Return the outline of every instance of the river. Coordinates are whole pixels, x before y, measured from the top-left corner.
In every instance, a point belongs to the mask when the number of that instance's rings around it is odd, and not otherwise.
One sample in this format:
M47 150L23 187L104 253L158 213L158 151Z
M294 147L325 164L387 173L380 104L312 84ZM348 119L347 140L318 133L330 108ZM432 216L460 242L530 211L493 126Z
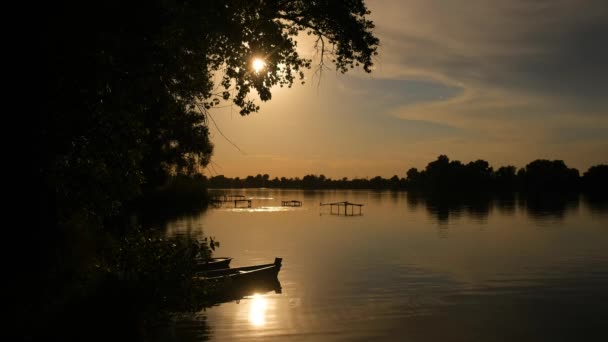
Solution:
M608 206L588 201L582 196L535 198L502 197L452 200L418 197L403 192L278 190L274 189L225 190L230 194L240 194L252 200L252 208L236 208L230 203L166 223L163 227L167 235L211 236L220 243L215 256L233 256L232 267L273 262L275 257L283 257L283 266L278 276L282 289L214 307L177 319L169 337L178 340L255 341L574 341L604 335L608 313ZM363 204L361 215L348 216L332 214L329 208L319 204L341 201ZM301 200L302 207L282 207L282 200Z

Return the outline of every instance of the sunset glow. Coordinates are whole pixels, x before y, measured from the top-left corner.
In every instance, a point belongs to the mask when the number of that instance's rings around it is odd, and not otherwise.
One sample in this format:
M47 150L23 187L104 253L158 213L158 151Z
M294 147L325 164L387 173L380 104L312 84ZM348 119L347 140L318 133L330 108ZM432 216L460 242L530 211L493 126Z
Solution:
M31 6L37 43L35 63L25 63L34 77L20 77L33 91L22 91L22 84L7 84L28 101L12 117L27 117L23 125L9 127L34 146L27 149L17 144L7 147L22 156L33 150L34 172L24 177L29 188L17 192L31 201L19 201L27 223L4 230L19 236L10 243L23 254L11 260L11 322L19 340L158 340L312 342L337 341L579 341L606 334L608 303L608 34L608 0L456 0L210 1L110 2L101 0ZM15 53L33 40L23 34L6 53Z
M548 25L533 19L537 7L524 1L518 11L509 10L510 4L498 1L482 1L479 6L462 7L457 2L445 7L441 1L385 1L373 0L368 2L382 45L376 71L369 75L355 72L342 74L329 71L305 70L306 82L303 86L297 82L289 89L274 87L272 101L258 101L260 113L244 117L233 116L230 108L216 111L215 119L222 132L248 154L243 154L224 138L215 139L214 161L223 167L217 173L232 177L265 174L275 177L302 177L307 174L323 174L329 177L404 177L409 167L423 168L441 154L466 162L483 158L495 166L512 165L520 168L536 158L559 159L583 173L592 165L606 163L608 116L608 103L600 90L605 82L606 68L602 58L606 49L590 42L601 41L604 26L596 13L606 13L600 2L592 8L572 2L552 2L546 12L555 13L556 24ZM319 65L319 56L315 54L313 37L298 37L299 53ZM257 54L249 62L250 71L258 73L269 67ZM527 32L534 32L544 43L539 45ZM542 56L549 56L550 65L541 66ZM489 20L474 21L480 14ZM504 29L507 22L513 29ZM509 43L500 46L498 40ZM585 27L595 28L590 33Z
M266 64L263 60L259 58L255 58L252 62L253 70L257 73L258 73L264 69L266 65Z

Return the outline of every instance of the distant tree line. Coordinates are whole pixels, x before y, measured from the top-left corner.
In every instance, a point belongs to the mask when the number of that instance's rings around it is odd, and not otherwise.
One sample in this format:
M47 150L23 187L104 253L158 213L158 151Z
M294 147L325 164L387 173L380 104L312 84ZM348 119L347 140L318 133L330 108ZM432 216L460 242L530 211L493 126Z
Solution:
M271 179L267 173L263 175L259 174L255 176L248 176L245 178L229 178L222 175L215 176L208 179L208 188L274 188L297 189L393 189L395 190L404 189L406 180L395 175L391 179L386 179L379 176L370 179L364 178L347 179L349 178L335 179L329 178L323 175L316 175L312 174L306 175L302 178L296 177L297 178L275 177Z
M318 189L359 189L402 190L426 192L468 191L481 192L513 191L532 192L567 192L582 191L600 193L608 193L608 165L602 164L591 167L581 176L577 169L570 168L561 160L550 160L538 159L519 169L514 166L502 166L495 170L486 160L476 160L465 164L457 160L451 160L445 155L440 155L436 160L429 163L423 171L411 167L403 178L396 175L388 179L378 176L372 178L334 179L321 175L308 174L301 178L271 177L267 174L232 178L219 175L207 179L208 188L277 188Z

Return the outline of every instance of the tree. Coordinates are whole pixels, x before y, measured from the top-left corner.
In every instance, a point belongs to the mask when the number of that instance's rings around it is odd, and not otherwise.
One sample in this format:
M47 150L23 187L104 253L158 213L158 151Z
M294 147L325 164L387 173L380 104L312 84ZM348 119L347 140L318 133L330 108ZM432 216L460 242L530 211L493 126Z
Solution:
M516 188L517 183L516 182L517 178L516 177L516 167L511 165L507 166L503 166L498 169L495 174L495 178L497 187L501 189L511 190Z
M70 315L76 313L80 317L91 317L77 305L98 297L101 291L113 298L120 291L123 306L129 299L121 289L142 287L128 280L142 276L176 280L175 273L190 281L192 273L182 267L193 262L192 255L181 255L189 246L175 248L171 241L135 234L136 241L158 241L150 248L138 249L139 243L123 243L129 232L118 230L118 234L110 234L100 229L118 225L116 218L124 209L124 204L166 182L169 175L194 175L210 162L213 148L209 135L210 110L221 103L233 103L243 116L260 109L248 96L255 90L262 101L270 100L272 86L290 86L297 80L303 81L303 70L312 67L312 61L299 56L296 49L296 35L305 31L316 37L322 65L332 60L340 73L359 65L369 72L378 43L363 0L324 1L274 0L153 0L142 3L113 0L83 2L48 2L35 8L44 15L39 25L40 54L35 55L44 70L36 80L34 100L40 104L39 118L32 123L37 144L36 181L40 181L40 230L25 228L32 239L26 240L32 261L19 267L21 274L12 277L23 282L21 298L31 298L30 303L21 304L17 315L24 322L32 317L50 317L59 322L73 322ZM151 268L134 267L129 271L108 272L97 260L119 260L113 264L121 264L126 254L136 261L145 259ZM193 299L180 281L169 283L179 299ZM264 58L267 67L256 72L251 65L253 57ZM141 296L134 294L141 299L151 295L161 304L167 298L151 290ZM104 281L120 273L116 288L104 286ZM164 246L177 257L169 259L160 246ZM161 272L172 260L176 263L170 272ZM90 330L117 330L110 324ZM82 305L87 309L98 312L97 305ZM112 314L126 311L111 305ZM76 303L76 308L66 308L64 303ZM160 252L164 256L149 255L149 251ZM103 318L113 318L101 309ZM148 304L149 300L135 301Z
M552 160L537 159L526 165L525 171L518 175L521 179L524 189L528 191L541 191L556 192L572 190L576 189L579 184L579 171L573 168L568 168L566 164L561 160Z
M407 171L406 176L407 174L407 180L411 182L412 182L416 181L420 174L417 168L411 168Z
M608 195L608 164L600 164L590 167L583 175L582 182L586 191L595 193L600 194L604 196Z
M401 183L399 177L396 175L394 175L394 176L390 178L390 187L392 190L396 190L400 188L401 187Z
M370 73L379 40L371 33L375 25L367 19L368 11L363 0L321 1L274 0L149 1L143 4L111 0L53 4L46 9L46 20L41 31L42 45L47 65L46 92L39 127L40 150L39 175L43 182L43 205L52 206L47 218L66 224L76 216L83 217L89 225L120 212L121 205L145 190L163 183L169 174L194 174L209 163L213 149L209 136L209 110L223 102L232 101L244 116L260 108L248 95L255 89L261 101L270 100L272 86L291 87L296 80L304 81L303 70L312 66L312 61L301 57L296 50L298 34L305 33L313 37L320 54L320 68L331 62L341 73L358 66ZM264 59L265 68L256 72L252 67L253 57Z

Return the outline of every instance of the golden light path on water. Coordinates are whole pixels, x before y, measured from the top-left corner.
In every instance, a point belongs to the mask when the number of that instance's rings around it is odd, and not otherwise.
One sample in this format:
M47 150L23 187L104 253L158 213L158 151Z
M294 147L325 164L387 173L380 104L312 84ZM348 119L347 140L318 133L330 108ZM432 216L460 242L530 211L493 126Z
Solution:
M252 212L250 213L259 212L280 212L295 211L299 209L300 208L286 207L278 207L274 206L276 207L269 207L249 208L245 207L229 208L222 208L221 210L225 211L238 212Z
M271 263L274 257L284 258L278 277L280 291L268 291L263 287L239 300L222 304L199 313L205 320L204 331L195 338L205 335L212 341L443 341L504 341L579 340L581 335L600 336L604 333L608 274L607 213L578 198L552 198L549 208L519 197L475 202L432 202L432 198L421 198L401 192L387 192L343 190L313 191L262 189L229 189L225 194L253 201L250 208L235 208L235 202L222 202L219 208L212 207L196 216L186 216L167 224L166 233L170 236L191 235L201 240L210 236L221 243L216 256L232 256L232 268ZM361 216L331 215L329 208L319 204L345 201L365 205ZM180 322L175 331L190 335L193 326ZM293 200L302 202L301 207L283 207L282 202ZM236 206L247 206L248 202L237 202Z
M249 322L254 326L259 327L263 326L266 322L266 311L268 306L268 302L266 298L258 294L254 294L250 303L249 318Z

